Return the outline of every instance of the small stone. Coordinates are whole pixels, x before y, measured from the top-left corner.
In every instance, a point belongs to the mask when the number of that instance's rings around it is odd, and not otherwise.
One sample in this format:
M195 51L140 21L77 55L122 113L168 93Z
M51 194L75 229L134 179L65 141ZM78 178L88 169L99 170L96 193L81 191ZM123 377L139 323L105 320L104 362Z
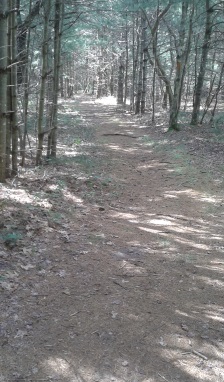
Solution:
M63 293L69 296L70 296L70 292L68 288L66 288L61 292Z
M112 314L112 318L114 319L117 318L118 313L114 312L110 313Z
M190 331L187 333L187 336L190 338L192 338L196 336L196 334Z
M109 241L105 243L107 244L105 245L113 246L113 243L111 241Z
M181 328L185 331L189 331L189 328L186 324L182 323L181 326Z
M122 364L122 366L127 367L129 365L128 361L123 361Z
M38 369L37 367L33 367L32 369L32 373L35 374L37 374L39 370Z

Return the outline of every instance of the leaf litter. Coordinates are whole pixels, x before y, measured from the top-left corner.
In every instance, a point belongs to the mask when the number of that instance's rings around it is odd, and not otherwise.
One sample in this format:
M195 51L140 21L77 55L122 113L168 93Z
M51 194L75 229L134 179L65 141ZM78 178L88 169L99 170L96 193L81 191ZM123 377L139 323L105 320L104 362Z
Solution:
M128 381L194 381L207 380L212 382L223 381L222 357L223 351L223 286L222 273L224 269L223 254L223 196L222 183L223 157L220 146L210 139L212 132L208 129L193 131L187 126L177 134L167 133L164 145L164 132L149 124L146 117L141 117L141 127L130 113L116 113L116 107L109 109L99 103L94 105L94 119L87 95L84 104L78 96L72 107L80 109L83 127L88 118L86 130L91 129L91 145L79 146L81 156L77 160L67 159L64 152L58 152L62 159L54 164L35 170L24 171L18 180L20 189L16 197L17 188L9 182L2 190L1 199L5 202L1 207L0 246L1 332L0 381L59 381L70 382L82 380L91 381ZM71 131L78 139L82 125ZM147 138L129 139L130 129L134 136ZM112 121L111 114L117 116L117 122ZM148 146L148 139L155 143ZM41 190L37 198L32 196ZM87 158L92 158L91 167Z

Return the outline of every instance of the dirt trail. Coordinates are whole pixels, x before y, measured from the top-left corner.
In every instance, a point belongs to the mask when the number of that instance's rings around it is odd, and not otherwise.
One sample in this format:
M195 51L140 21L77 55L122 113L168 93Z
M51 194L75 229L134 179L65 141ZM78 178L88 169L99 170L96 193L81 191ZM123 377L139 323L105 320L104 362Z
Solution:
M175 382L218 382L224 381L224 315L223 300L224 274L223 193L218 164L209 150L209 169L205 170L204 155L209 134L197 137L190 132L165 135L161 128L145 127L141 120L126 113L114 106L103 105L86 96L77 98L64 106L61 115L61 124L67 114L66 122L61 129L61 156L57 162L35 170L34 174L22 173L16 184L2 187L1 215L5 218L0 230L7 232L20 228L21 237L15 244L2 240L0 249L2 278L0 375L0 382L24 381L101 382Z

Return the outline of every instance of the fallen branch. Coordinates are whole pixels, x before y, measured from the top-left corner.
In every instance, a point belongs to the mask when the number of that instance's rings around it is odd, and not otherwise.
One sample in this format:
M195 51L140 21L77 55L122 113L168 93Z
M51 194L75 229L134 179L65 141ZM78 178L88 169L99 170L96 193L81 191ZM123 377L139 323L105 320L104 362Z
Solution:
M192 353L196 355L205 360L209 360L208 359L206 356L199 352L194 350L192 350Z
M104 136L123 136L132 138L136 139L141 137L136 136L128 135L130 134L118 133L105 133L101 135Z
M169 382L165 377L158 373L158 377L159 376L166 381Z

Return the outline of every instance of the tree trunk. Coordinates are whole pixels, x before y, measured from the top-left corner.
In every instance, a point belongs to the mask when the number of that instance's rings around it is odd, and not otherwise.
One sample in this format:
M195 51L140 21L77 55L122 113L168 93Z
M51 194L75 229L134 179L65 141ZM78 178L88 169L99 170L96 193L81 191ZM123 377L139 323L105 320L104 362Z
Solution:
M28 62L24 69L24 97L23 112L24 124L22 141L21 160L21 166L25 165L26 146L26 142L28 131L28 116L29 96L29 86L30 80ZM29 57L30 47L30 40L31 28L28 28L27 38L26 53L26 57ZM32 0L30 0L29 3L29 15L31 14ZM18 74L18 69L17 72Z
M153 53L154 59L153 72L152 91L152 121L154 124L155 120L155 94L156 76L156 66L157 48L158 29L159 28L157 28L154 34L153 39ZM159 3L157 3L157 12L156 10L157 15L157 19L158 19L159 11ZM166 101L166 106L167 104L167 97L165 99ZM163 103L164 104L165 106L165 103Z
M126 105L128 94L128 76L129 58L129 52L128 35L128 29L127 18L127 14L126 16L125 34L125 62L124 79L124 102L123 100L124 105Z
M10 31L11 39L10 49L11 53L10 79L11 104L11 108L10 112L11 118L12 145L12 174L13 176L17 175L18 171L18 132L17 109L17 66L15 64L17 57L17 42L16 38L17 26L17 16L15 12L11 12L10 17L11 33ZM16 0L10 0L10 9L16 9Z
M213 108L211 112L210 124L212 125L214 120L215 113L218 101L218 96L221 88L223 75L224 71L224 65L223 63L221 67L219 80L214 96L214 100L215 100Z
M4 182L6 174L6 128L7 96L7 20L8 0L1 0L0 3L0 182Z
M138 77L137 92L135 106L135 114L139 114L141 110L141 105L143 86L143 62L144 58L145 38L145 15L142 11L141 16L141 32L140 51L139 66Z
M186 23L188 11L188 1L182 1L182 13L180 26L179 37L179 41L177 49L176 64L176 71L174 83L174 91L172 103L170 110L169 130L178 130L178 117L181 103L181 99L183 87L183 83L186 69L186 66L190 50L191 41L192 33L192 25L194 10L194 4L192 7L189 23L189 29L187 38L185 38L186 34Z
M50 146L50 154L51 158L56 158L57 148L57 136L58 120L57 116L58 108L58 99L59 87L61 54L61 41L62 33L64 18L64 0L55 0L55 10L54 33L54 57L53 80L53 96L52 121L52 130L49 136L48 143Z
M147 57L148 59L147 52L148 49L147 44L147 40L146 42L147 37L146 30L147 30L146 19L147 18L143 17L143 23L142 28L143 26L142 33L142 44L143 56L142 75L142 83L141 102L141 114L143 114L145 113L146 101L146 93L147 75Z
M122 105L123 105L124 97L124 53L121 53L120 58L119 56L118 74L118 81L117 98L117 104Z
M19 11L18 14L18 26L17 41L18 57L17 74L18 84L20 85L23 83L24 79L24 74L25 68L28 62L27 51L26 47L27 45L27 39L28 33L27 33L30 27L31 23L36 16L39 15L40 8L43 6L44 2L43 0L36 0L31 9L26 17L23 22ZM20 9L20 0L16 0L17 8L18 9Z
M157 45L156 47L157 42L155 38L155 33L156 35L159 25L160 21L165 15L171 7L171 3L169 2L167 6L162 10L158 13L157 11L157 17L155 22L154 25L152 25L146 13L144 12L152 37L153 51L154 59L152 60L149 53L148 49L147 52L148 60L150 64L155 70L155 71L162 81L164 82L169 99L169 103L171 106L173 99L173 93L170 80L167 75L165 70L161 62L160 57L157 53ZM159 9L157 6L157 10Z
M197 125L199 117L200 108L201 102L201 95L204 82L205 73L206 69L208 54L210 46L210 41L212 32L211 15L210 4L210 0L206 0L205 4L206 12L206 21L204 39L202 49L201 60L199 72L195 88L193 106L192 116L191 123L193 125Z
M138 28L138 18L136 18L136 23L134 19L133 19L132 38L132 61L133 59L132 68L132 78L131 95L130 108L133 112L135 103L136 81L136 76L138 63L138 59L140 46L140 42L139 33L135 33ZM135 50L135 46L136 44L136 48Z
M36 165L40 165L42 161L43 143L44 138L43 125L44 112L45 98L45 93L47 76L48 62L48 33L50 16L51 4L51 0L46 0L44 6L44 29L43 33L42 52L42 62L41 77L40 94L39 101L38 122L37 126L38 132L38 141L36 157Z

